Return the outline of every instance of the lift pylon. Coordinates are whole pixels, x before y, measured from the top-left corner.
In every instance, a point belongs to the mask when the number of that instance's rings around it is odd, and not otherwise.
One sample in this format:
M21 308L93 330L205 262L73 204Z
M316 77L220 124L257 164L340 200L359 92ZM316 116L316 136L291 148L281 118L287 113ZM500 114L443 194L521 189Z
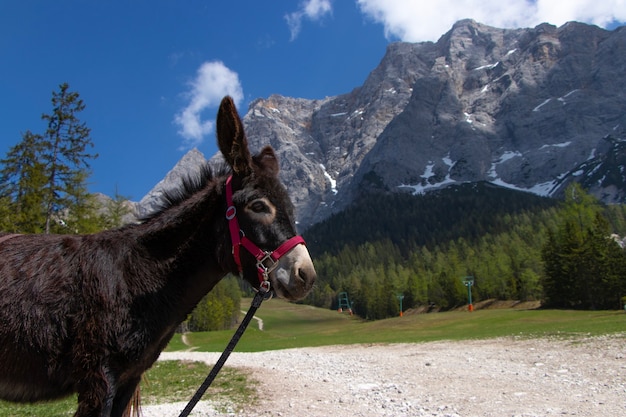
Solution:
M347 292L340 292L338 295L338 312L343 312L344 310L348 311L351 315L353 314L352 309L352 305L350 302Z

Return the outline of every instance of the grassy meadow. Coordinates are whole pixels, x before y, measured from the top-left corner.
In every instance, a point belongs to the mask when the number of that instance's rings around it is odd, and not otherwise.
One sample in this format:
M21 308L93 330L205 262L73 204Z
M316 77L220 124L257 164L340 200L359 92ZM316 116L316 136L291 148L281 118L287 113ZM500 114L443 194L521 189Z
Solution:
M250 352L302 347L309 347L338 344L381 343L416 343L440 340L484 339L510 336L534 338L539 337L561 337L566 338L610 334L621 334L626 343L626 311L587 311L524 309L487 309L471 312L461 311L427 314L406 314L400 317L377 321L365 321L345 313L289 303L275 299L263 303L257 312L257 317L263 320L263 331L259 330L257 321L253 320L237 346L236 351ZM196 362L168 362L157 363L146 375L142 388L142 394L145 404L152 404L189 399L210 371L210 366ZM252 383L243 371L226 366L205 396L214 398L222 396L228 398L233 402L249 401L255 397ZM16 405L0 401L0 417L22 417L45 416L50 417L71 416L76 409L76 396L61 401L28 405ZM235 331L224 331L187 334L186 341L197 351L222 352ZM191 347L184 344L180 335L176 335L168 346L169 351L186 350ZM242 310L249 308L250 299L243 299Z
M255 320L251 323L235 350L248 352L339 344L376 343L415 343L442 340L482 339L507 336L538 337L560 335L564 337L583 335L597 335L626 332L626 311L583 311L530 309L526 310L513 308L477 310L473 312L461 311L427 314L409 314L399 317L376 321L365 321L345 313L289 303L275 299L263 302L256 315L263 320L264 330L260 331ZM234 331L193 333L187 336L187 341L199 351L223 351ZM186 348L177 334L167 350L182 350ZM241 309L248 309L250 300L244 298Z
M202 362L186 361L158 361L144 376L141 387L142 404L157 404L189 400L209 373L212 367ZM225 398L234 403L248 403L257 397L249 377L245 372L225 366L206 393L206 398L217 399ZM57 417L72 416L76 410L77 404L77 398L75 394L63 400L30 404L16 404L8 402L0 401L0 417Z

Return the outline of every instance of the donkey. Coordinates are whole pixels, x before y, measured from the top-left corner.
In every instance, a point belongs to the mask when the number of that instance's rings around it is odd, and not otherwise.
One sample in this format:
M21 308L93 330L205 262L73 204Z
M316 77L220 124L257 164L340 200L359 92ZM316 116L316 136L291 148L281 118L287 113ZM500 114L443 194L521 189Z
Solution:
M162 209L141 223L89 235L21 235L0 237L0 398L16 402L31 402L61 398L75 392L79 395L75 417L117 417L125 415L144 371L151 367L180 324L204 296L228 273L241 274L253 287L290 300L299 300L309 292L316 278L316 272L303 240L296 233L293 205L278 177L279 165L273 149L268 146L255 156L251 156L241 120L231 98L225 96L218 111L216 126L218 145L226 163L220 171L205 167L200 178L185 180L182 190L168 195Z

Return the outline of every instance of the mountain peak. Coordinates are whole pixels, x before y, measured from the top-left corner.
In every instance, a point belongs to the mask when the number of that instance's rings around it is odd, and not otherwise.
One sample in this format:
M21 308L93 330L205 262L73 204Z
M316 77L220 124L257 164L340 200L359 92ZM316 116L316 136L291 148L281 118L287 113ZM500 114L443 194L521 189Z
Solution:
M597 197L611 203L626 201L626 179L621 176L626 135L626 72L626 30L609 31L573 21L558 28L545 24L523 29L498 29L467 19L458 22L436 42L393 43L362 85L345 94L318 100L292 98L275 95L253 101L243 119L251 148L256 151L269 142L275 149L281 164L281 176L295 204L300 229L304 229L349 205L365 192L427 192L454 184L482 181L546 196L557 196L570 180L581 182Z
M456 35L468 30L472 31L475 30L488 29L486 28L493 29L490 27L479 23L472 19L466 18L468 19L462 19L454 23L452 27L448 33Z

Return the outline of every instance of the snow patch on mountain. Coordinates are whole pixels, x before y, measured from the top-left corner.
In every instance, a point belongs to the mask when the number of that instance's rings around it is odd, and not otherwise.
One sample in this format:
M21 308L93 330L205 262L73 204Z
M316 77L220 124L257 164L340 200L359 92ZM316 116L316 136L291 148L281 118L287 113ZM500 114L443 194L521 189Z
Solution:
M324 176L329 182L331 186L331 191L333 194L337 194L338 190L337 189L337 184L335 179L327 172L326 167L322 164L320 164L321 169L323 170Z
M398 185L398 188L404 190L410 190L411 194L418 195L423 194L427 191L445 187L451 184L459 182L451 178L450 172L455 163L448 153L446 156L442 158L442 162L449 168L447 174L443 180L438 182L431 182L430 180L436 177L434 170L435 164L431 162L425 167L424 173L420 176L425 180L417 184L402 184Z

